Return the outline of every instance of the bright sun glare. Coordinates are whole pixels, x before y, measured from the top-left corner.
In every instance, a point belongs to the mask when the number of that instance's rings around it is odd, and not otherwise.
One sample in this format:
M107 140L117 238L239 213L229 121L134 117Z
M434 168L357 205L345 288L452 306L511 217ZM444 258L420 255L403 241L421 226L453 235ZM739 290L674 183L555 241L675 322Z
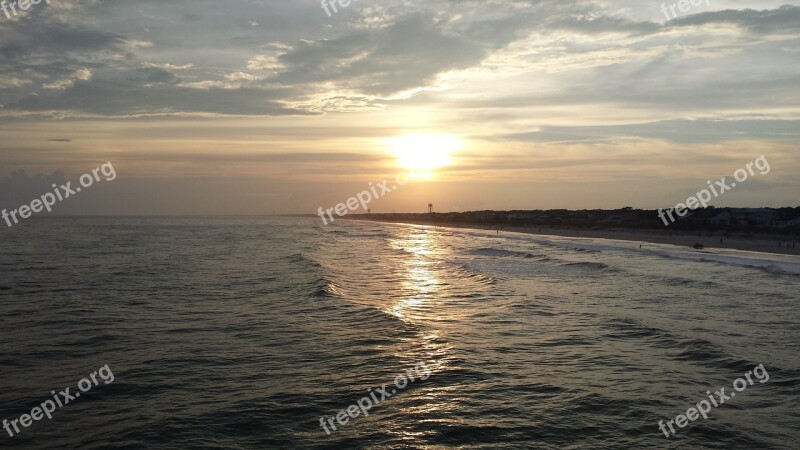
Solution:
M430 178L433 169L445 166L451 161L451 153L462 148L463 144L458 138L448 135L409 135L388 139L389 150L397 157L397 162L399 166L410 171L409 175L418 178Z

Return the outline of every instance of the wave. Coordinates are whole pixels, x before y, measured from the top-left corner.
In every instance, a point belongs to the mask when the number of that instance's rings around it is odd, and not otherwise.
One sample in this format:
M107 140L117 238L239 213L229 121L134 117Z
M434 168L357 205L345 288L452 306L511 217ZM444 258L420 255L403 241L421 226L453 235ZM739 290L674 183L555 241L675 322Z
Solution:
M560 265L562 266L569 267L584 268L598 270L604 270L611 269L611 267L604 263L596 262L569 262Z
M472 255L483 256L508 257L520 257L529 258L544 257L544 255L535 255L525 252L515 251L496 248L487 247L472 250L467 253Z
M493 285L497 284L497 279L490 275L475 271L471 270L470 268L463 264L455 264L456 272L460 272L460 276L461 275L479 284L486 285Z
M796 256L726 249L707 250L700 252L686 249L667 244L648 244L646 249L639 248L640 242L587 238L574 239L559 237L551 241L543 241L540 237L526 239L539 245L548 244L573 251L593 253L630 253L655 255L665 258L697 261L752 268L774 274L800 276L800 257Z
M320 263L303 254L297 253L282 258L290 262L296 263L303 264L317 268L322 267Z
M366 232L368 233L348 233L347 236L350 237L389 237L391 236L387 233L382 232L376 233L372 233Z
M800 258L796 257L781 255L757 254L753 252L731 251L724 251L728 254L708 252L666 251L656 251L655 253L662 257L669 259L677 259L690 260L751 268L774 274L785 275L800 276ZM736 255L731 253L739 253L742 255Z
M324 278L320 278L314 283L317 287L313 294L313 297L320 298L345 298L346 296L342 288L337 285L332 281L328 280Z
M611 330L604 334L604 339L621 340L633 340L642 341L657 348L667 350L673 360L689 363L715 369L723 368L732 371L737 371L747 367L754 367L755 363L740 358L729 353L721 346L705 339L681 336L669 331L645 325L633 319L615 319L604 323L603 327Z

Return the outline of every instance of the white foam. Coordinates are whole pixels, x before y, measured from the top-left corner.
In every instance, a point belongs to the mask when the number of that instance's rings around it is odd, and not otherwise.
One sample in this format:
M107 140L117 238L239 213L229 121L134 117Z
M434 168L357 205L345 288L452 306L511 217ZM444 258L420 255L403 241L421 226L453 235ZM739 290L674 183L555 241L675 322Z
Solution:
M531 234L511 232L499 236L489 233L483 233L478 230L470 230L472 234L484 236L527 241L540 244L548 244L566 248L579 249L603 252L633 252L643 254L654 254L662 257L688 260L713 262L738 266L755 268L773 273L800 275L800 256L786 255L729 249L716 249L696 250L671 244L644 243L639 241L620 240L601 238L586 238Z

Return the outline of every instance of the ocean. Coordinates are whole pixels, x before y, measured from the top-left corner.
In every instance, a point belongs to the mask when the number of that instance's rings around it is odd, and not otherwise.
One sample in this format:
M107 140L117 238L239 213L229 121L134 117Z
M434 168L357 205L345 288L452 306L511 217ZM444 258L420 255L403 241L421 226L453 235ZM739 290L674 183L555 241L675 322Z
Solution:
M800 258L729 251L714 252L631 242L341 220L324 227L319 219L284 217L82 218L50 217L26 221L4 231L0 243L0 419L15 420L68 388L82 395L13 434L0 429L0 448L51 449L241 449L370 448L393 449L800 448ZM674 420L724 386L731 398L666 437L658 422ZM99 379L84 393L78 382L106 365L114 382ZM734 381L754 372L744 390L734 390ZM369 410L349 407L366 398L374 405ZM413 369L426 367L424 379Z

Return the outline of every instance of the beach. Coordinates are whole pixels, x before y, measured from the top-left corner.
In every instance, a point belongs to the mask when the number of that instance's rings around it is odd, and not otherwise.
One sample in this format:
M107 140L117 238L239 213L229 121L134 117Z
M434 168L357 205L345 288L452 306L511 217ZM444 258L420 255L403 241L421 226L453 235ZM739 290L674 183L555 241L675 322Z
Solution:
M564 228L544 226L522 226L494 225L470 223L455 223L436 221L414 220L400 220L396 221L372 218L349 217L350 220L366 220L378 222L400 223L446 227L491 230L497 229L500 233L505 232L514 232L543 235L571 237L600 238L641 242L644 247L647 243L656 244L671 244L682 247L691 247L698 243L707 249L727 249L787 255L800 255L800 237L770 235L758 233L731 233L729 237L722 233L697 232L666 230L661 231L651 230L615 229L592 229Z

